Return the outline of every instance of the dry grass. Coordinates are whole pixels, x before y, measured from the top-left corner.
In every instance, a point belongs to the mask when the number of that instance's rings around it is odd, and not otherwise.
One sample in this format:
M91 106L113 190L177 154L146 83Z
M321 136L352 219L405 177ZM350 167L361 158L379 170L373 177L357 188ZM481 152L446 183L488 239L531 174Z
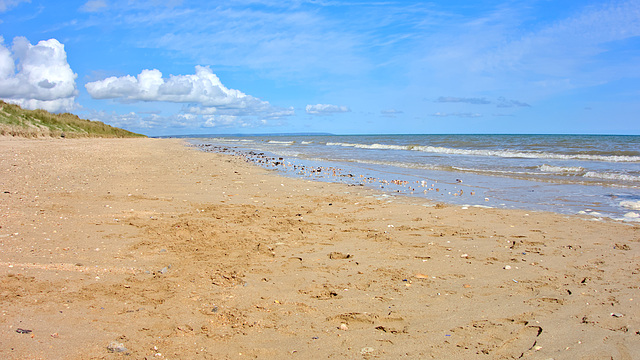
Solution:
M48 137L115 137L119 138L124 137L144 137L144 135L138 134L122 129L111 126L98 121L93 121L82 119L75 115L70 113L58 114L53 114L44 110L26 110L17 105L4 102L0 100L0 136L7 136L31 138Z

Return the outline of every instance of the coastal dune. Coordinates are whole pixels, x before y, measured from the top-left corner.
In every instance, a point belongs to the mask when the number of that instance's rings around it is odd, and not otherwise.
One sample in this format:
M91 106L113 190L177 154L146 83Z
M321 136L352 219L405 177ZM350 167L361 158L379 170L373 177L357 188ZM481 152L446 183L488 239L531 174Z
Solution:
M634 359L640 352L640 232L637 224L539 212L451 206L417 198L392 196L368 188L288 178L245 162L242 158L198 151L175 139L82 139L32 140L0 139L1 192L0 217L0 359L230 359L253 358L443 359L450 358L491 359Z

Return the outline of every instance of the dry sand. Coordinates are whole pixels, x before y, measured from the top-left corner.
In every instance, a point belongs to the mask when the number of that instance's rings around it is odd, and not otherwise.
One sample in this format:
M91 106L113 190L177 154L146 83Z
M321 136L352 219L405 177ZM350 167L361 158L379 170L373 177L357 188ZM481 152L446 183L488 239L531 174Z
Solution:
M197 152L178 140L154 139L112 140L1 140L0 145L1 188L0 217L0 359L319 359L323 358L494 359L640 359L640 237L638 225L536 212L439 206L417 198L390 197L359 187L286 178L225 155Z

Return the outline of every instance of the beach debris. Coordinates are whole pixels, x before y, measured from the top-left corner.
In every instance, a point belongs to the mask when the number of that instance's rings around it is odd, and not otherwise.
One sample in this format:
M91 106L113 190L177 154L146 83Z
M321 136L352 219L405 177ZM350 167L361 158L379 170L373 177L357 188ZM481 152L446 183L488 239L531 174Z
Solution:
M348 325L345 323L341 323L339 327L339 330L343 330L344 331L348 330Z
M360 352L363 355L365 355L373 353L375 350L374 348L370 347L363 347Z
M28 334L32 333L32 330L27 329L17 328L16 331L17 333L24 334Z
M355 255L349 254L344 254L340 252L332 252L328 254L328 255L330 259L349 259L353 257Z
M160 270L159 269L158 273L163 275L167 273L169 269L170 268L166 266L164 267Z
M620 318L620 317L624 317L624 314L618 313L611 313L610 315L613 317Z
M632 249L626 244L622 244L616 243L613 248L617 250L622 250L627 251Z
M503 267L503 269L508 270L512 269L511 268L511 266L509 265L507 265Z
M123 343L119 343L115 341L113 341L107 346L107 350L110 352L125 352L128 350L124 345Z
M429 277L430 276L421 273L417 273L413 276L416 278L421 279L428 279Z

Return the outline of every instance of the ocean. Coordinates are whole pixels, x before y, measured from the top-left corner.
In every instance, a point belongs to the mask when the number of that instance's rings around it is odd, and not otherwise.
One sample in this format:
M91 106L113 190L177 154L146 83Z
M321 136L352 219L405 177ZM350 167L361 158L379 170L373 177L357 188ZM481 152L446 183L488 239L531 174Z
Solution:
M585 214L597 219L610 218L626 221L640 221L640 136L570 135L294 135L268 136L217 136L191 139L194 145L206 151L233 153L266 168L274 169L285 175L324 181L342 182L357 186L366 186L385 191L388 196L400 195L424 197L434 201L461 205L550 211L563 214Z

